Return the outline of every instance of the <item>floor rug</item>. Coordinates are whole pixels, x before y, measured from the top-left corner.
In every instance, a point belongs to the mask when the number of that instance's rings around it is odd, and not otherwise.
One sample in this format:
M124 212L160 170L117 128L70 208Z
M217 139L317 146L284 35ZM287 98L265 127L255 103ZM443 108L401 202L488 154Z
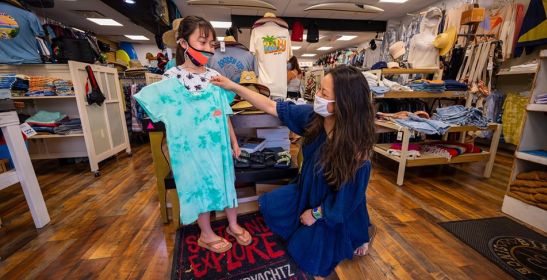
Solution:
M509 274L517 279L547 279L547 238L540 234L506 217L497 217L482 219L446 222L440 223L441 226L504 270Z
M287 253L286 244L282 238L272 233L266 225L262 216L258 212L237 217L239 223L248 230L253 237L253 243L248 246L242 246L237 243L234 238L226 234L227 220L220 220L212 223L213 230L221 236L232 242L232 249L222 254L213 253L198 246L197 241L199 237L199 228L197 224L185 226L177 231L171 276L172 280L206 279L225 280L249 280L274 279L309 280L314 279L299 269Z

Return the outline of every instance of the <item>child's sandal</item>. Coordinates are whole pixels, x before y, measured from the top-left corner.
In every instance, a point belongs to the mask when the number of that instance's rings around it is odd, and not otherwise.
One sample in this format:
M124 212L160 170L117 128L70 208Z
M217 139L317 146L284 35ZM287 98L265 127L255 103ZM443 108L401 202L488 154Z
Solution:
M220 239L215 241L209 242L205 242L200 239L199 238L197 242L199 246L213 252L221 254L231 249L232 248L232 244L224 238L220 238ZM225 246L220 248L216 248L213 246L220 243L224 243L228 245Z
M252 237L249 233L249 237L246 241L243 239L246 233L248 233L248 231L244 229L243 228L243 232L239 234L232 232L232 231L229 226L226 229L226 233L228 233L228 234L236 239L237 243L243 246L247 246L251 244L252 242Z

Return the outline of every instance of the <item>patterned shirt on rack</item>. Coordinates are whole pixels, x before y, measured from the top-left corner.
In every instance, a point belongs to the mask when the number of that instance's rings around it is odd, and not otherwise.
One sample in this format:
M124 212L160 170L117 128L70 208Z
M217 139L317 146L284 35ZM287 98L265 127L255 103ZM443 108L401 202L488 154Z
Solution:
M205 89L209 84L210 79L215 76L220 75L216 70L206 67L206 71L203 73L192 73L185 69L180 66L176 66L169 69L163 75L163 80L168 79L173 77L177 77L181 83L185 86L187 90L194 94L199 92Z

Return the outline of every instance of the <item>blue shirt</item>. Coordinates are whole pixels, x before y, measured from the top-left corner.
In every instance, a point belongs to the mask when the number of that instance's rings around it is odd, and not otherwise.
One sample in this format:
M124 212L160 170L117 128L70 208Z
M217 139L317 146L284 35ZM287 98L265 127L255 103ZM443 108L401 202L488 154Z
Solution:
M208 66L236 83L240 82L241 73L244 71L253 71L258 74L257 66L255 62L255 57L247 50L240 48L236 46L226 46L225 52L221 52L220 48L216 49L215 53L208 62Z
M145 87L134 97L145 110L153 122L161 121L165 124L171 167L174 177L180 205L180 216L183 224L189 224L197 220L199 213L236 207L238 203L234 184L235 178L228 127L228 114L232 114L230 103L235 94L231 92L210 84L204 90L195 93L191 92L176 78L169 78Z
M0 64L21 64L42 63L38 49L38 44L35 36L44 36L44 32L40 23L36 15L28 11L18 8L6 3L0 2Z

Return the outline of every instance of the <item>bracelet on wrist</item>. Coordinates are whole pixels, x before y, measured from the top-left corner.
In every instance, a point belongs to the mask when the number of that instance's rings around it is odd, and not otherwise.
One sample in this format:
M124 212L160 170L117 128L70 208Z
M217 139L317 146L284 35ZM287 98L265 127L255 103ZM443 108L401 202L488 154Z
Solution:
M318 207L312 209L312 216L316 219L314 220L318 220L322 218L322 214L320 208Z

